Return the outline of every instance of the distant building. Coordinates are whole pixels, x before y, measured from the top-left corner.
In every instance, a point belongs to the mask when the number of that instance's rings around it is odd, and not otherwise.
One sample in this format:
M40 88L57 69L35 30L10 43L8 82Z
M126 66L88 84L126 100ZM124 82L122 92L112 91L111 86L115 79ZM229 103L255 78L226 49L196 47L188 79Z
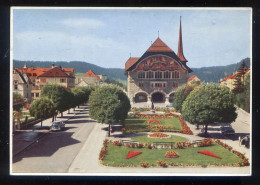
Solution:
M13 70L13 92L16 92L22 95L25 100L27 100L27 102L31 102L32 98L31 97L32 87L32 83L30 79L27 74L28 73L23 73L23 74L18 71L20 70L14 69Z
M97 75L91 70L90 69L87 73L82 76L76 77L77 84L75 85L78 86L94 86L102 84L107 78L105 75Z
M168 105L173 102L173 98L177 88L182 85L187 83L188 78L188 74L193 71L187 66L188 60L184 57L182 40L181 21L180 23L178 50L177 56L171 48L170 48L158 37L152 45L148 49L140 58L134 57L130 57L125 64L125 73L127 76L128 84L127 93L131 102L139 103L137 102L145 102L149 105L151 105L151 102L161 102L166 104L164 105Z
M75 87L75 82L74 69L72 68L64 68L58 67L54 65L53 64L51 68L36 68L32 66L33 67L27 67L26 62L23 68L18 68L17 70L22 73L26 73L30 79L33 85L32 87L31 96L33 99L38 98L41 96L41 91L42 87L48 83L53 83L61 85L64 87L69 89Z
M195 75L192 75L188 80L188 84L200 83L200 79Z
M226 77L222 80L220 82L221 85L225 85L227 87L231 90L233 90L235 87L235 80L238 75L238 73L233 73L235 74ZM250 73L250 69L247 69L245 73L245 76ZM242 83L244 83L244 79L242 77L241 79Z

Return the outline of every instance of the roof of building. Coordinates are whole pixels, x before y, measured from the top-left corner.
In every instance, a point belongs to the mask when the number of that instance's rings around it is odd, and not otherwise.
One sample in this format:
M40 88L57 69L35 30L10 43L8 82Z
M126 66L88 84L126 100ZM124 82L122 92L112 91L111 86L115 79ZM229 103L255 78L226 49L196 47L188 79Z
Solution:
M81 77L96 77L98 81L99 79L100 81L100 77L97 75L91 70L89 70L86 74Z
M193 79L197 77L199 79L196 75L192 75L188 80L188 81L192 81Z
M60 68L59 67L55 67L45 72L38 76L39 77L62 77L69 78L70 76Z
M172 52L174 51L170 48L158 37L155 41L148 49L146 52Z
M239 74L240 73L236 73L234 74L226 77L222 80L220 81L223 82L227 80L236 78ZM244 72L246 73L250 71L250 68L249 68Z
M40 76L48 71L54 69L52 68L41 68L29 67L27 68L18 68L18 71L23 74L23 73L27 73L29 77L36 77ZM74 69L72 68L63 68L61 69L64 73L65 72L73 73L74 71ZM70 77L74 77L73 75L69 75ZM59 67L55 67L53 68L57 68Z
M139 57L130 57L125 64L125 70L127 70L139 60Z
M82 76L85 77L91 77L92 76L93 77L98 76L91 70L90 70L84 75Z

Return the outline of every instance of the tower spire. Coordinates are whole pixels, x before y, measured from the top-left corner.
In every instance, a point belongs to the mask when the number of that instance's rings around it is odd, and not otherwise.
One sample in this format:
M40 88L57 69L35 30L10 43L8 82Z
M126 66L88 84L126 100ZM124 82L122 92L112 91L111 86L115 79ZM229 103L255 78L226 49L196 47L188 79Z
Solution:
M181 20L181 15L180 18L180 22L179 35L178 48L178 52L177 56L179 57L182 62L188 62L186 58L184 56L183 51L182 36Z

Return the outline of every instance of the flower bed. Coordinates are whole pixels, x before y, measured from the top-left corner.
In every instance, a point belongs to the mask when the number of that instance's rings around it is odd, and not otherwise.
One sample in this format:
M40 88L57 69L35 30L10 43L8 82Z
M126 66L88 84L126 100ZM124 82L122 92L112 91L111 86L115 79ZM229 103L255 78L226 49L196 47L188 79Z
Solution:
M135 151L129 151L127 155L126 159L129 159L133 157L141 154L143 152Z
M149 162L141 162L140 165L145 168L147 168L149 166Z
M101 150L99 154L99 160L103 160L105 157L107 153L108 142L107 138L106 140L104 140L102 149Z
M242 166L249 166L250 164L248 160L249 159L245 157L245 155L235 150L230 146L222 142L218 139L214 141L216 142L216 143L220 145L224 148L230 151L235 154L240 158L244 160L242 162L238 162L238 163L237 165L241 167Z
M161 122L159 120L155 119L150 119L152 120L147 120L148 124L155 123L156 123L160 124Z
M165 157L168 158L177 158L180 156L174 151L168 151L165 153Z
M202 147L209 146L213 145L213 140L211 138L208 138L204 139L200 142L196 144L198 147Z
M220 159L223 159L210 151L206 150L204 151L198 151L198 153L202 154L213 157Z
M151 138L167 138L172 137L170 135L162 133L152 133L154 134L149 134L148 137Z

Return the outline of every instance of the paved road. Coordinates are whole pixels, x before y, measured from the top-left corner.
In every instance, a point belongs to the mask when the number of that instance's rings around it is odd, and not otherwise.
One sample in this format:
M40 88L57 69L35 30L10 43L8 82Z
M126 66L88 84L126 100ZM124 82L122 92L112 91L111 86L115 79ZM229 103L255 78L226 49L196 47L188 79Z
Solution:
M12 169L13 173L66 173L68 170L72 162L81 149L94 127L97 123L91 120L88 116L88 106L81 106L80 109L86 109L82 111L73 118L69 120L64 131L54 132L50 132L46 134L42 137L35 143L25 150L14 156L13 161ZM41 132L45 132L42 129Z

